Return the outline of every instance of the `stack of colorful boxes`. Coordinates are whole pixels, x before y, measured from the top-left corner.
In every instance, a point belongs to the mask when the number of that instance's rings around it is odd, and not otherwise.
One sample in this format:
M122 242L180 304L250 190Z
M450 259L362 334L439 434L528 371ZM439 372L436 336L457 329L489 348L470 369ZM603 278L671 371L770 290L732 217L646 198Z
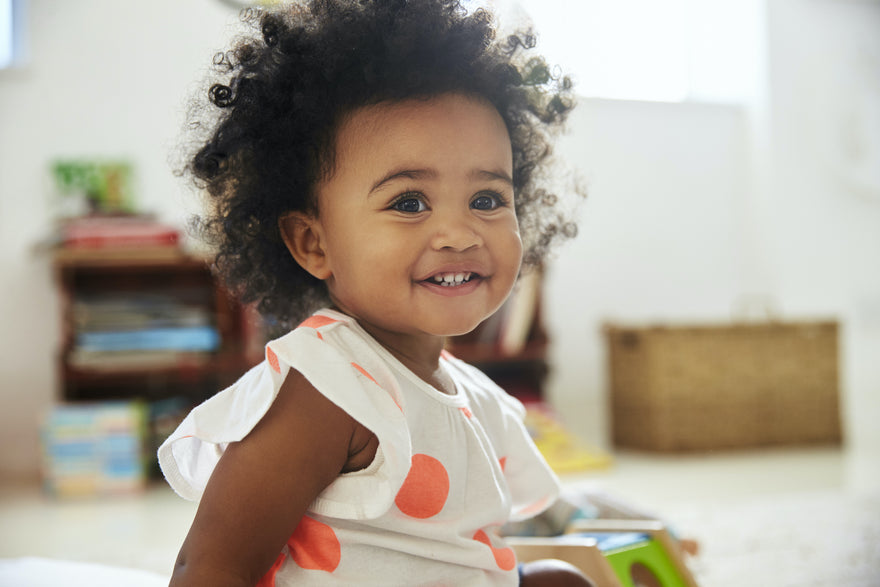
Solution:
M110 403L70 404L54 407L48 415L43 428L43 450L45 487L51 494L62 497L127 493L143 489L146 480L144 452L147 426L147 409L140 402L112 402Z

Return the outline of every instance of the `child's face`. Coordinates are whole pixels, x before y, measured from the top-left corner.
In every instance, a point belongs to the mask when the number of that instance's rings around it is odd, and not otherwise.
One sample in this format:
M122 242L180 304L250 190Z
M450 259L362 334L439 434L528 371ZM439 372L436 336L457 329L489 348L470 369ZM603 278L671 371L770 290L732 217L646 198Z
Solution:
M319 217L314 221L324 257L321 274L336 305L365 324L391 332L447 336L469 332L499 307L511 291L520 267L522 248L513 202L511 143L503 120L491 105L463 95L447 94L428 100L415 100L367 107L354 112L339 128L334 175L317 186Z

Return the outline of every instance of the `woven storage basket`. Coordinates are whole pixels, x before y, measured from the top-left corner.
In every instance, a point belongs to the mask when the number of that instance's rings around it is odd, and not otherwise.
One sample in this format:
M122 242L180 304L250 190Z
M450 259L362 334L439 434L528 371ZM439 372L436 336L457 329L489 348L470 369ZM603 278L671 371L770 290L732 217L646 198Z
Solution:
M838 327L836 322L771 322L707 326L673 327L627 327L607 324L605 331L609 359L613 438L615 446L661 451L688 451L810 443L840 443L841 437L838 372Z

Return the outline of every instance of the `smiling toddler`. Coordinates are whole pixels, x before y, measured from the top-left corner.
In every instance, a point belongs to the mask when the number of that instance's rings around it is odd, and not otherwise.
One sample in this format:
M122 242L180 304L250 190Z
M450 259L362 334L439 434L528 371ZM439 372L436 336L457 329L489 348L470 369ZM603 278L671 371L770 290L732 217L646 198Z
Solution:
M206 135L187 168L213 201L200 229L217 247L216 265L231 289L289 331L266 345L265 359L229 388L196 407L158 451L165 478L181 496L201 502L175 568L171 585L589 585L578 571L557 561L521 565L497 531L507 522L536 515L557 499L558 481L533 444L523 424L524 408L480 372L443 350L447 337L470 332L503 305L524 266L540 262L556 237L574 233L536 181L549 155L549 138L571 107L569 81L555 78L541 58L529 56L534 40L527 33L496 40L489 13L446 0L318 0L268 11L247 10L244 18L260 31L214 59L223 81L211 86Z

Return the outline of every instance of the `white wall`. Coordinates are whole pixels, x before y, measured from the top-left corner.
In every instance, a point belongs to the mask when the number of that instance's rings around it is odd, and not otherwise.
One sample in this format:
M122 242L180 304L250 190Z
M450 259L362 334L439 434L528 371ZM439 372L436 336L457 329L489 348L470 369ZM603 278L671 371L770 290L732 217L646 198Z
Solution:
M142 207L172 221L182 220L193 207L166 161L183 117L185 98L226 38L225 29L237 21L237 13L215 0L120 2L109 0L79 0L75 1L32 0L28 1L29 62L20 70L0 71L0 273L4 282L0 292L0 436L0 472L35 474L38 461L36 423L41 412L54 396L58 329L57 299L47 258L34 253L33 247L50 233L47 202L51 188L47 166L54 157L128 158L135 164L137 195Z
M856 109L852 96L869 95L877 77L858 73L859 55L880 52L880 6L875 2L816 0L770 0L767 15L768 80L760 99L747 107L584 100L560 149L577 162L590 183L590 198L582 211L581 236L562 250L549 276L546 307L556 364L550 394L575 430L594 442L605 444L603 352L598 328L604 319L664 321L726 319L739 294L769 293L788 317L836 316L845 321L845 388L849 430L857 446L880 446L876 423L880 415L880 217L880 195L855 189L839 170L853 167L853 155L842 146L840 132ZM36 418L54 397L58 327L57 300L47 260L31 250L49 231L47 162L61 156L128 157L136 164L139 201L168 220L181 221L195 206L165 162L182 119L184 100L217 48L221 48L235 14L215 0L132 2L30 0L30 63L21 71L0 71L0 303L0 474L35 474L37 462Z
M880 294L880 132L880 4L875 2L814 0L768 0L765 15L765 77L753 102L737 107L586 100L576 115L564 151L591 179L590 197L582 212L581 236L561 252L548 282L547 304L556 368L549 393L574 430L601 446L607 444L604 356L600 331L602 321L685 322L728 320L741 297L769 299L783 319L837 318L843 323L841 360L845 422L849 445L869 451L880 448Z
M549 393L556 406L567 416L568 426L600 446L607 442L604 363L601 329L603 321L727 320L738 293L746 290L744 267L750 262L743 248L746 215L743 198L747 185L746 129L743 109L729 106L590 100L582 100L571 122L572 133L563 142L559 153L579 166L587 181L588 198L582 209L578 238L562 250L549 272L544 308L551 333L554 373Z
M768 100L769 156L757 219L762 224L776 292L792 313L835 313L844 320L844 403L852 446L876 454L880 446L880 312L880 3L859 1L799 0L772 0L768 2L770 95Z

